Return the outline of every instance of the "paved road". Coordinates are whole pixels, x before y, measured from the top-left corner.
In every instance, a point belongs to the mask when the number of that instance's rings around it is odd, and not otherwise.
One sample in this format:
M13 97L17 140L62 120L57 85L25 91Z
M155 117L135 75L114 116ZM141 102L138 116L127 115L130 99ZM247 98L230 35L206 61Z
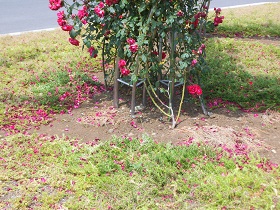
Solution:
M48 6L49 2L48 0L0 0L0 11L1 9L0 18L0 34L12 33L25 31L36 30L58 27L56 20L56 12L49 10ZM211 7L224 7L245 4L263 2L280 2L280 0L212 0Z
M280 0L212 0L210 6L211 8L216 7L226 7L238 5L248 4L264 2L280 2Z
M48 7L49 1L47 0L0 0L0 34L12 33L17 32L35 30L57 27L56 18L56 12L51 11Z

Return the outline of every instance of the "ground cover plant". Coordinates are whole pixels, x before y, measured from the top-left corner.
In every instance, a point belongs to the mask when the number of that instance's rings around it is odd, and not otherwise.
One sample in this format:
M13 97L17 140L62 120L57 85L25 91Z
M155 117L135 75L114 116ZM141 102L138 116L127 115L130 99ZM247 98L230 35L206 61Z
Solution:
M1 147L0 202L0 208L25 209L149 209L184 209L188 208L197 209L242 209L246 208L257 209L279 209L279 197L277 193L280 189L279 180L279 169L275 169L275 165L268 162L263 162L249 155L240 148L231 151L226 148L218 148L214 149L202 143L191 143L191 140L183 142L179 145L175 145L158 143L145 136L141 139L121 138L103 142L94 141L85 143L81 143L74 139L50 137L35 135L30 136L18 134L1 141Z
M237 144L235 149L230 149L224 146L216 148L203 143L193 143L191 138L178 145L156 143L148 137L136 139L121 137L102 142L96 140L85 143L68 137L61 138L36 134L28 135L34 127L39 129L40 125L51 123L55 113L70 113L84 101L104 91L103 81L95 75L101 71L101 58L90 59L87 50L81 51L68 44L68 35L60 31L56 30L51 32L31 33L13 37L7 36L0 37L1 50L0 55L0 100L0 126L1 130L0 149L0 208L29 209L57 209L61 208L78 209L110 209L125 208L182 209L186 208L201 209L244 209L248 208L263 209L279 208L279 168L265 159L248 154L245 145ZM206 43L207 59L210 71L201 79L209 108L226 107L231 110L258 111L273 109L279 112L279 47L254 40L249 42L230 38L209 38ZM269 11L278 10L276 6ZM273 35L266 31L264 35ZM245 130L251 135L250 130ZM15 135L9 134L24 133Z

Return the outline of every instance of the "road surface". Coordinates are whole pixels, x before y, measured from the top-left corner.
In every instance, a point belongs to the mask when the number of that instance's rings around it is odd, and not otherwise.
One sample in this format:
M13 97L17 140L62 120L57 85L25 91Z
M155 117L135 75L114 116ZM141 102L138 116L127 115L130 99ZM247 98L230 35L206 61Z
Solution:
M0 34L14 33L19 32L52 28L58 27L57 22L56 11L51 11L48 7L49 1L47 0L0 0L0 7L1 11L0 16ZM280 0L219 0L211 0L211 8L216 7L226 7L230 6L246 4L262 2L280 2Z

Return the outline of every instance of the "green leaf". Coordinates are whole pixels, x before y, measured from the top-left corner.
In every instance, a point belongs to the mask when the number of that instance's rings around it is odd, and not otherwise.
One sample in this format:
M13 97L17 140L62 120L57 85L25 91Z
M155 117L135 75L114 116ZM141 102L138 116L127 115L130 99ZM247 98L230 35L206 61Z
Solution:
M190 57L190 54L189 53L185 53L180 56L182 57L180 58L185 59Z
M76 31L72 29L69 34L71 38L74 38L78 35Z
M142 54L141 58L144 63L146 63L147 59L146 55Z
M181 70L186 68L188 65L188 63L180 61L179 63L179 67Z
M92 47L91 46L91 43L86 37L83 41L84 43L87 47L88 48Z
M146 4L145 3L141 3L140 7L138 9L139 13L143 12L146 8Z
M124 0L120 1L120 6L122 9L128 4L127 0Z
M137 82L138 79L136 75L134 74L132 74L131 79L131 81L132 83Z
M110 13L114 14L115 13L115 9L113 7L109 7L108 9Z

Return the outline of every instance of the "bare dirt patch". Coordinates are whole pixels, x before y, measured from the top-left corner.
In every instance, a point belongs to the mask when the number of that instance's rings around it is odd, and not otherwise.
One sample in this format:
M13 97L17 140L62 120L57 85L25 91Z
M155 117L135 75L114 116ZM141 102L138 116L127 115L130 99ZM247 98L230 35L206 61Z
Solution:
M200 141L207 142L214 146L222 145L233 150L238 149L249 150L258 153L276 163L280 163L280 131L280 114L269 110L263 113L246 113L239 111L230 111L225 108L210 110L214 114L209 117L202 114L201 108L195 104L185 103L183 109L183 113L180 118L181 121L175 129L171 129L171 124L167 118L159 112L152 105L148 106L143 110L132 117L129 109L130 106L129 101L130 96L129 91L126 91L126 95L122 94L122 98L119 109L112 106L112 92L108 92L100 95L91 100L84 103L80 108L76 109L70 114L56 115L54 121L49 125L41 127L37 132L52 135L67 136L81 140L85 142L110 140L114 136L119 137L124 136L134 138L142 138L146 135L158 142L170 142L174 144L187 144L194 141Z

